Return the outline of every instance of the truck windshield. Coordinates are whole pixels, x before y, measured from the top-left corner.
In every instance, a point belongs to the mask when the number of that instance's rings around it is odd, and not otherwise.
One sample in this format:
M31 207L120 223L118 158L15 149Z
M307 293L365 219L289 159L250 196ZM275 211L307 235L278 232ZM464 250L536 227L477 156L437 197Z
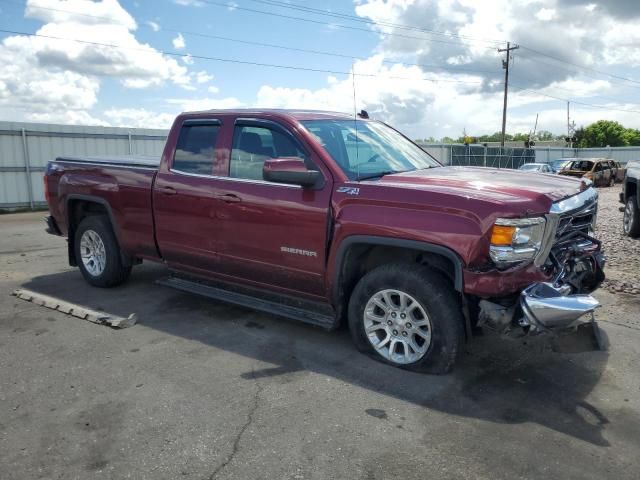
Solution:
M306 128L313 135L349 178L353 180L359 180L378 177L389 174L441 166L438 162L433 159L422 149L391 128L379 122L358 120L308 120L301 122Z

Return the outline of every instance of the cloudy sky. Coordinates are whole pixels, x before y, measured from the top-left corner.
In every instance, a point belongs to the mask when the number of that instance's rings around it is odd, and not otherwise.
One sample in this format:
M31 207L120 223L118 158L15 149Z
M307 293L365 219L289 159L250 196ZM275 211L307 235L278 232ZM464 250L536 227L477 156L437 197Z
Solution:
M329 0L323 2L298 0L26 0L0 0L0 120L168 128L175 114L184 110L243 107L313 108L352 112L355 98L358 111L363 108L414 137L460 136L464 128L471 136L494 132L501 127L503 73L499 49L509 40L521 47L512 54L508 131L530 131L539 113L538 128L560 133L566 132L566 100L571 100L571 117L579 127L601 118L617 120L630 127L640 128L640 2L631 0Z

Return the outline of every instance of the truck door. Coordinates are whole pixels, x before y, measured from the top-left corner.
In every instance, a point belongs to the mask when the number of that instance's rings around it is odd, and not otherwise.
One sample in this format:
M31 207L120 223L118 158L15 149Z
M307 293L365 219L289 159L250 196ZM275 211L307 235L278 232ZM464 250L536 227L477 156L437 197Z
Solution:
M216 119L190 119L183 122L179 134L173 159L166 159L156 177L153 194L154 213L157 243L162 256L169 265L206 270L216 269L217 262L217 243L219 232L216 220L217 208L220 202L217 198L215 187L214 172L216 156L220 156L217 147L221 129L221 122Z
M228 178L219 178L218 189L221 195L220 216L220 239L219 243L220 271L228 275L265 287L269 287L317 296L324 295L324 274L332 179L328 172L323 172L325 179L322 187L304 188L300 186L268 182L263 179L262 170L265 159L283 157L301 157L309 165L314 163L313 155L283 125L267 120L243 120L237 119L234 128ZM322 170L316 162L315 168Z

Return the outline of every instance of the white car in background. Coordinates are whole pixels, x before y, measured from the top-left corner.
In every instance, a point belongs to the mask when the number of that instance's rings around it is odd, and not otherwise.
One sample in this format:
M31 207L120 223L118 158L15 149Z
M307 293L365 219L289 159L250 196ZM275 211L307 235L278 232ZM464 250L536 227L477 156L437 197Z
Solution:
M554 173L552 169L548 164L544 163L526 163L519 167L518 170L525 171L544 173Z

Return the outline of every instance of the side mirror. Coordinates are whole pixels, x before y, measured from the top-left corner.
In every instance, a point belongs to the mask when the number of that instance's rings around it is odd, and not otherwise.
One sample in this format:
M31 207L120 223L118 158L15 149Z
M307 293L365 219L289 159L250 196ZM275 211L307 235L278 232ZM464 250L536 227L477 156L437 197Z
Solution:
M303 159L296 157L281 157L283 158L268 159L264 162L263 169L263 176L264 180L273 182L300 185L304 187L309 187L314 186L321 177L321 173L316 170L308 170Z

